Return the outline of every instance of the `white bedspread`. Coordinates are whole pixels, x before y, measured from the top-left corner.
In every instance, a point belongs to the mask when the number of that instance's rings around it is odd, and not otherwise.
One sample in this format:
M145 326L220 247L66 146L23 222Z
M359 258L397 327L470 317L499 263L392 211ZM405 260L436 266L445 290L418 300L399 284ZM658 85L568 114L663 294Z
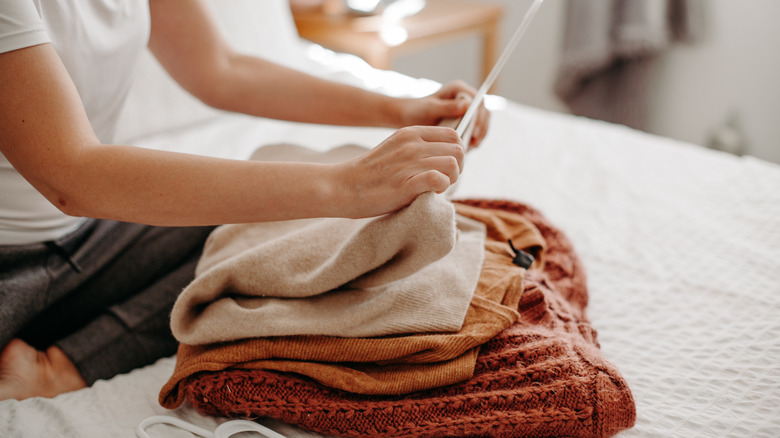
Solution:
M540 111L493 98L494 116L490 135L481 148L469 155L456 197L509 198L536 206L571 237L588 270L591 300L589 312L606 356L618 366L628 381L637 402L638 425L619 437L780 437L780 167L750 158L740 158L598 122ZM157 404L157 392L173 370L173 359L164 359L157 364L51 400L4 401L0 403L0 435L11 437L133 437L136 424L150 415L171 414L212 429L220 420L200 417L188 405L169 413ZM328 147L351 142L373 145L388 133L384 130L313 127L227 116L192 129L146 141L148 146L191 150L212 155L247 156L260 144L286 141L312 147ZM314 436L274 422L266 422L278 431L293 437ZM155 436L192 436L157 427L149 431Z
M501 146L512 150L471 160L461 196L508 196L534 204L571 236L588 270L591 299L589 314L599 333L603 351L622 371L634 393L638 412L637 426L621 437L780 437L780 167L750 158L739 158L609 125L520 109L511 113L499 130L507 133ZM492 175L493 181L472 181Z

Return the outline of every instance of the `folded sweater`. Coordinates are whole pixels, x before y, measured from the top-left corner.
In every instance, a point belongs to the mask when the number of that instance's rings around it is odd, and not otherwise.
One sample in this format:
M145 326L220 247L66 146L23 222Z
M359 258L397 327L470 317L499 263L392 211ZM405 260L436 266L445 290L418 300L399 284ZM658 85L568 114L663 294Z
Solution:
M363 338L348 338L324 336L293 336L247 339L233 342L203 345L180 344L174 373L161 391L160 401L167 407L176 407L182 400L181 381L198 372L240 368L294 372L314 379L326 386L360 394L402 394L459 382L471 377L476 363L477 347L486 342L516 321L518 317L517 306L523 291L523 278L526 270L514 264L507 240L511 239L515 246L535 255L537 260L531 269L541 269L545 244L541 234L532 223L519 214L493 210L478 209L464 205L455 205L458 213L486 224L489 239L485 244L485 257L476 289L462 328L458 332Z
M617 369L602 356L595 334L585 315L587 294L584 270L566 237L535 210L523 205L509 202L476 200L467 202L474 207L504 210L522 214L533 221L547 242L544 270L529 270L524 280L524 292L517 307L519 320L480 347L473 377L463 382L400 396L375 396L354 394L327 387L298 374L236 368L215 372L196 373L181 382L186 399L199 411L207 415L250 418L271 417L324 434L361 437L540 436L608 437L634 425L636 412L631 392Z
M363 337L408 333L456 331L461 328L477 283L484 252L484 224L464 218L456 218L453 206L444 196L428 192L421 195L406 208L379 217L363 219L323 218L220 226L210 235L196 270L196 278L179 296L172 311L171 326L174 336L182 343L195 345L257 337L300 335L326 335L346 337ZM301 148L279 146L276 152L288 151L287 158L294 159L301 154ZM330 154L340 154L342 149L316 155L309 151L304 158L326 160Z

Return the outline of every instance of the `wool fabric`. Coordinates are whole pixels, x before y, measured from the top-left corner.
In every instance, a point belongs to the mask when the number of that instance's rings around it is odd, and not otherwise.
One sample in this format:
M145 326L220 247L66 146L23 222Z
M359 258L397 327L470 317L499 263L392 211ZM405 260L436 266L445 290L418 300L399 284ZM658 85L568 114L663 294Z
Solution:
M507 240L513 240L515 246L536 255L538 261L543 259L545 241L535 226L521 215L497 210L487 210L456 204L458 214L485 222L490 240L485 243L486 250L479 280L462 328L459 332L364 338L348 338L324 336L295 336L247 339L234 342L203 345L180 344L174 373L161 391L161 404L171 408L178 406L184 397L179 382L194 374L203 371L217 371L230 368L259 369L292 372L307 376L326 386L360 394L402 394L460 382L473 376L478 347L518 320L517 305L523 292L523 278L526 270L513 263ZM541 269L541 262L536 262L531 269Z
M484 225L461 217L456 219L452 204L442 195L426 192L404 209L378 217L365 219L321 218L223 226L214 231L207 242L193 282L183 291L172 312L171 329L180 342L192 345L215 343L255 337L302 335L327 335L345 337L379 336L406 333L457 331L463 324L478 278L483 255ZM367 151L363 146L347 145L320 152L288 143L261 146L250 159L268 161L302 161L322 163L342 162Z
M528 437L608 437L633 426L636 417L635 404L629 388L617 368L605 359L598 347L597 335L586 316L587 293L585 272L568 239L536 210L516 202L487 200L460 201L476 208L505 210L521 214L533 222L546 240L544 269L527 271L524 280L524 292L517 306L518 320L479 348L473 376L466 381L400 396L361 395L330 388L298 374L259 370L235 369L194 374L181 382L187 400L199 411L208 415L251 418L269 417L296 424L303 428L325 434L360 437L449 437L453 436Z
M404 209L380 217L364 219L326 218L246 224L222 225L209 236L193 282L185 288L173 308L171 322L172 333L180 342L195 345L257 337L296 335L326 335L346 337L378 336L405 333L456 331L461 328L477 283L484 252L484 224L465 218L456 218L452 204L441 195L426 192Z

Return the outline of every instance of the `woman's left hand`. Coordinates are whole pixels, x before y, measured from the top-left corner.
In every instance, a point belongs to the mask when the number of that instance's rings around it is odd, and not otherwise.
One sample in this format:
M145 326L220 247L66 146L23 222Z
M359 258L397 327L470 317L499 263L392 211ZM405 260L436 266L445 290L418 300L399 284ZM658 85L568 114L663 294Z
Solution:
M433 94L420 98L406 100L402 110L402 122L404 126L417 125L437 125L447 118L458 119L466 113L472 98L477 94L475 89L462 81L454 81L446 84ZM490 112L480 103L480 108L475 117L473 130L469 146L474 147L478 146L487 134L490 118ZM462 92L471 97L468 99L457 96Z

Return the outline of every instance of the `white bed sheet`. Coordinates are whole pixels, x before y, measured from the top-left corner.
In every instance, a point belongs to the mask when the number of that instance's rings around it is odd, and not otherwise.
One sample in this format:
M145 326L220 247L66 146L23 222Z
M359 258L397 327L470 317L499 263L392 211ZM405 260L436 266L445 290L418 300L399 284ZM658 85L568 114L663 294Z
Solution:
M506 198L534 205L570 236L588 271L591 301L589 311L605 355L620 368L634 393L638 414L636 427L621 434L620 438L679 437L780 437L780 167L756 159L737 157L603 123L528 108L495 97L489 101L493 111L492 130L482 147L470 154L455 197ZM168 412L157 404L157 392L173 371L172 357L148 367L57 398L0 402L0 435L12 437L133 437L136 425L147 416L163 414L176 416L211 429L222 420L202 417L188 406ZM388 130L319 127L225 115L187 129L141 141L146 146L221 156L246 157L259 145L282 141L321 149L347 143L374 145L388 134ZM276 422L263 422L290 437L316 436ZM192 436L159 426L149 432L165 437Z

